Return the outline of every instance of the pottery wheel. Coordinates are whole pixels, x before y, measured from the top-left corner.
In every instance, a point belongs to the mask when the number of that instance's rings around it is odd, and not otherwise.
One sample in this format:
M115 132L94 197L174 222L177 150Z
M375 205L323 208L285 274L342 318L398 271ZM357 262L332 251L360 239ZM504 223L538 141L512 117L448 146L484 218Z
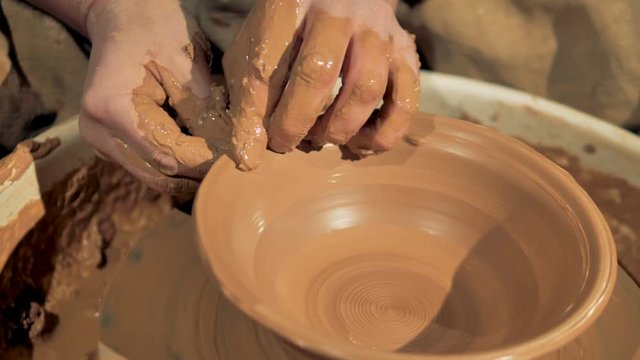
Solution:
M130 359L313 359L248 318L221 294L203 264L193 237L192 218L178 212L172 212L169 217L149 232L131 252L112 281L105 297L101 318L101 344Z
M250 319L228 301L219 291L207 268L203 264L193 233L192 218L175 211L147 234L131 252L118 271L105 296L101 316L100 360L131 359L212 359L217 360L242 359L299 360L321 359L292 345ZM640 356L640 291L623 271L619 270L617 285L608 307L595 325L582 336L555 353L549 355L547 359L636 359Z

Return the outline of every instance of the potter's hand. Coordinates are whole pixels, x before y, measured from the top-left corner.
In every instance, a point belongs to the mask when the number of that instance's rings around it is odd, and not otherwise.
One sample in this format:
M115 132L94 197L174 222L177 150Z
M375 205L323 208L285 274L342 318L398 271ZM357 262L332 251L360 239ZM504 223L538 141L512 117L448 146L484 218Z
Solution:
M362 153L387 150L400 140L407 128L413 113L417 110L419 89L418 72L419 66L413 38L399 26L394 15L393 4L397 1L375 0L258 0L245 22L236 39L224 56L223 63L230 96L230 114L234 124L234 142L237 159L241 168L251 169L256 167L267 145L276 152L289 152L305 138L312 140L317 146L326 143L345 144ZM343 85L339 94L323 114L324 107L330 99L332 90L342 71ZM383 98L384 100L379 117L370 122L366 121Z
M177 123L165 110L169 104L177 111L179 124L185 126L196 136L202 129L202 119L198 117L211 93L208 44L181 8L179 0L134 1L126 0L94 0L87 21L87 32L92 42L92 48L80 119L80 129L85 140L95 147L99 155L119 163L135 176L159 191L170 193L192 192L210 165L214 154L203 138L183 134Z

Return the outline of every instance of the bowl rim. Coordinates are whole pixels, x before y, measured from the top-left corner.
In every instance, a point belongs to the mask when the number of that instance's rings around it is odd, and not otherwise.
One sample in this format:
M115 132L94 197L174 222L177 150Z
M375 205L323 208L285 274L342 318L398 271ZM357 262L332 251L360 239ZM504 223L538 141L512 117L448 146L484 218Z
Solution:
M195 221L197 241L202 257L211 270L223 294L235 305L255 321L268 328L297 346L315 353L332 358L387 360L421 360L458 358L462 356L466 359L529 358L543 355L559 348L578 336L595 322L604 309L614 289L617 269L616 250L612 235L602 213L588 195L570 174L542 155L534 151L528 145L488 128L454 119L439 116L440 121L481 128L482 136L488 136L499 142L506 144L532 162L552 164L548 176L577 185L574 192L570 192L566 197L575 201L577 206L589 210L587 219L591 220L595 235L593 244L588 244L590 253L598 254L599 261L596 265L593 286L585 295L583 301L570 316L537 336L507 347L477 352L442 354L421 354L382 352L322 336L310 329L297 327L285 317L274 311L269 311L269 306L260 302L256 296L245 291L232 281L235 276L223 267L216 266L216 263L224 262L224 255L215 251L207 251L207 242L203 240L206 233L200 214L205 203L216 183L210 179L215 178L219 172L229 167L235 167L233 161L226 156L218 160L206 176L196 196L193 213ZM251 303L242 299L254 299Z

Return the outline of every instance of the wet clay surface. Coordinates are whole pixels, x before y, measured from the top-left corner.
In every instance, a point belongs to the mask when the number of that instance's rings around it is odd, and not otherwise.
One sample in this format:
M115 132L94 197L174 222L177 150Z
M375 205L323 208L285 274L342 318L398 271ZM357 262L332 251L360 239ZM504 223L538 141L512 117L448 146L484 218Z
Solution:
M34 200L23 207L16 215L15 219L4 226L0 228L0 270L4 269L4 265L16 246L29 230L41 219L45 212L44 206L40 200Z
M370 4L365 0L338 4L331 1L281 0L260 1L252 9L231 47L225 51L223 62L227 92L221 83L213 82L210 97L198 97L172 75L175 69L160 60L145 62L145 72L132 94L135 127L144 141L120 137L133 152L114 157L120 162L147 173L139 176L158 177L154 170L169 176L201 179L213 162L224 153L233 158L241 170L256 169L267 146L277 152L291 152L306 136L318 144L328 143L343 144L354 138L353 151L365 152L386 150L401 139L418 104L419 85L418 74L419 65L414 39L399 26L388 2L378 0ZM195 64L202 64L208 44L200 32L196 32L193 41L182 47L182 54ZM334 103L326 110L325 105L342 72L345 81ZM359 132L370 114L383 97L384 101L379 117L374 118L365 131ZM150 170L131 160L137 153L142 155ZM370 20L378 9L382 15L379 22ZM364 4L372 6L363 11ZM341 129L350 122L349 128Z
M136 325L152 322L156 314L181 313L173 310L157 309L151 305L158 301L145 301L139 295L145 292L141 282L150 286L159 293L153 300L157 300L176 292L170 288L165 292L163 287L159 290L158 285L184 283L192 290L183 292L189 296L183 300L192 304L179 309L191 309L189 314L175 315L184 322L185 330L180 332L188 337L177 337L181 342L191 339L210 339L217 335L215 342L201 341L186 344L183 349L197 349L198 354L208 354L193 358L210 358L217 355L220 359L254 358L277 359L306 359L315 358L285 341L254 322L232 305L215 290L214 285L201 276L208 271L199 267L188 276L175 281L167 281L165 260L158 275L164 281L144 283L139 277L150 275L151 271L127 273L128 287L140 290L127 292L137 300L125 311L132 311L124 318L132 318L131 323L126 323L128 329L137 329ZM35 301L22 300L20 322L24 324L23 338L34 337L36 358L50 359L53 353L60 354L69 349L69 334L84 344L94 344L97 336L98 319L93 312L101 302L101 293L118 259L138 259L139 252L134 249L129 257L108 256L109 261L106 267L99 271L94 271L86 278L72 285L80 290L81 297L62 300L56 315L60 315L60 321L53 320L52 313L44 317L39 309L45 309ZM579 356L593 359L610 358L630 359L636 350L629 343L612 346L616 339L625 338L622 334L633 334L638 332L626 320L638 318L638 311L632 312L620 308L635 303L629 296L635 289L629 287L622 293L614 294L610 304L617 304L622 307L607 309L603 316L614 314L613 320L608 320L606 326L589 330L585 335L548 358ZM166 231L159 225L154 239L164 239L168 242L178 238L187 239L186 228L191 231L189 222L178 224L171 221L162 221L167 227ZM120 254L137 241L137 233L118 230L108 252L114 251ZM31 358L27 346L14 346L9 350L10 358ZM198 336L190 332L194 322L202 321L202 314L217 319L198 327L205 333ZM44 339L36 333L46 328L47 322L57 324L53 333ZM175 263L179 263L183 249L169 248L169 255ZM135 336L128 336L130 347L148 342ZM166 329L167 318L159 317L157 329ZM431 131L428 127L421 136L414 138L414 142ZM120 323L114 321L113 330L120 329ZM193 267L193 257L188 257L187 263ZM62 332L57 342L55 334L58 330ZM556 150L556 156L562 159L561 150ZM147 345L138 351L150 350ZM145 326L143 334L147 334L149 328ZM570 171L581 168L570 166ZM76 311L78 307L89 310ZM129 238L122 242L122 236ZM216 305L213 309L207 305ZM86 350L93 356L92 350ZM77 350L82 351L82 345Z
M585 190L601 210L613 234L617 249L618 260L621 265L638 285L640 285L640 220L640 206L640 189L621 178L583 166L579 158L558 147L546 146L530 143L533 148L570 173ZM585 144L583 151L588 154L595 154L598 150L594 144ZM465 121L480 124L480 120L465 112L461 117Z
M13 152L0 160L0 188L7 186L21 177L34 160L39 159L47 155L60 145L60 140L56 138L52 139L48 139L41 143L31 140L24 141L18 144Z
M129 359L158 359L165 358L227 360L236 359L318 359L289 344L265 328L258 325L231 304L218 290L201 261L195 240L192 218L173 210L167 217L145 233L118 270L104 299L102 314L100 343L112 349ZM100 360L116 360L108 356ZM161 264L171 271L162 271ZM132 336L123 336L126 332ZM159 344L152 347L147 344ZM172 323L171 328L165 325Z
M561 329L544 344L516 349L515 355L539 355L567 343L576 330L590 325L577 320L600 312L611 288L616 265L612 240L596 207L575 187L575 182L530 148L481 127L450 119L428 117L417 119L408 141L390 152L358 161L344 161L345 153L333 146L311 153L296 151L284 157L269 153L258 170L248 173L237 172L229 158L221 158L203 182L196 203L195 214L199 237L207 260L227 294L245 311L290 340L336 357L371 358L390 356L390 351L430 354L468 354L479 351L495 351L506 346L521 344L561 324Z
M285 80L293 54L295 31L301 19L300 1L294 0L284 0L277 6L269 6L269 1L260 1L253 8L240 29L237 37L230 48L225 53L230 54L241 54L241 56L226 55L223 59L223 64L230 95L230 103L234 105L230 112L230 116L233 121L233 133L234 157L242 170L250 170L259 166L261 154L267 147L267 136L264 121L265 115L273 111L278 99L274 96L266 96L267 90L280 88ZM268 46L252 46L252 44L268 44ZM256 93L261 93L265 96L255 96Z
M136 125L142 136L153 145L159 146L169 155L173 157L180 163L195 170L194 177L202 177L217 158L228 150L230 146L229 141L231 131L230 122L226 112L227 96L223 83L212 83L211 88L211 96L207 98L201 98L180 86L174 79L169 70L154 62L146 64L146 74L141 86L134 90L133 99L135 110L138 114L138 121ZM178 122L196 137L191 138L187 144L186 135L173 125L174 120L165 113L165 109L158 105L163 105L166 99L176 112ZM174 176L177 169L163 168L162 160L155 159L161 171Z
M155 359L168 358L226 360L249 359L282 360L323 360L320 356L307 352L283 339L248 317L221 293L205 265L199 261L200 253L196 243L192 219L181 213L174 211L145 233L118 270L104 299L101 326L101 360L121 360L121 356L130 359ZM557 351L540 358L545 360L560 359L609 359L630 360L640 356L640 344L628 341L628 334L640 333L640 291L627 275L619 274L615 291L606 309L596 323L579 338ZM148 344L161 344L161 346L148 346Z
M4 319L0 331L0 351L3 359L81 359L95 353L98 333L99 310L103 292L115 266L135 242L142 229L157 221L170 207L169 199L152 191L134 179L117 165L98 160L93 164L83 166L70 174L43 196L42 205L46 213L33 229L27 233L13 252L0 276L0 318Z
M602 212L613 234L617 248L618 260L622 267L629 273L636 283L640 285L640 188L633 186L623 179L582 166L579 159L560 148L532 145L535 149L553 161L573 175L578 183L584 188ZM586 147L584 151L598 151L592 145Z
M226 50L223 65L230 95L230 115L233 122L234 159L243 171L257 168L268 144L269 149L281 153L292 151L305 138L312 140L317 147L326 143L345 144L351 139L353 151L367 153L386 150L401 139L413 114L417 110L419 89L418 72L419 64L413 38L398 26L389 3L381 1L356 1L348 2L283 0L257 2L239 31L235 42ZM332 99L332 89L341 74L343 82L340 91L328 109L326 103ZM381 111L367 126L362 126L381 99L385 99Z
M43 158L56 149L60 145L60 141L57 137L40 142L32 140L26 140L20 143L13 152L4 158L0 159L0 191L6 189L21 178L30 166L32 166L35 160ZM10 219L6 225L0 228L0 272L3 268L8 258L15 247L23 237L39 220L44 215L45 211L43 204L40 200L32 200Z

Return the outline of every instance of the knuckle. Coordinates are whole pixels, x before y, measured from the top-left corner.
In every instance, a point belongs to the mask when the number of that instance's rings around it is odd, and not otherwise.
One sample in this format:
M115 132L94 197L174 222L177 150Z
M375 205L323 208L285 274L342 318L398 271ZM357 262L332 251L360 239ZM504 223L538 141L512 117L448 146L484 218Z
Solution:
M172 180L166 182L166 192L172 194L178 194L183 193L186 191L186 187L182 180Z
M395 10L391 4L388 0L376 0L374 1L375 5L369 7L373 9L384 18L389 19L394 19L395 21Z
M337 129L333 128L329 128L327 135L327 140L334 144L339 145L343 145L345 144L350 140L354 133L347 130Z
M301 140L306 136L307 132L306 130L297 126L286 126L282 128L280 133L283 140L288 143L294 143Z
M249 69L249 73L260 83L266 85L273 74L277 68L277 64L272 64L269 58L266 58L262 53L258 53L250 62Z
M291 150L306 136L307 132L303 129L299 127L293 126L287 126L280 128L276 131L273 131L273 136L270 136L269 145L274 151L279 152L287 152Z
M373 139L372 144L374 149L378 151L388 151L392 149L396 143L396 139L386 136L376 135Z
M84 114L81 113L79 117L78 124L78 128L79 132L83 139L89 143L90 144L95 146L95 143L92 135L92 131L91 126L92 128L91 120L87 118Z
M325 55L321 53L311 53L303 57L299 66L296 72L296 77L305 84L311 87L321 87L330 86L336 78L337 61L333 57Z
M166 189L167 185L167 179L160 177L152 177L136 176L136 177L152 189L162 193L167 193Z
M178 194L184 191L184 187L179 180L172 179L167 177L153 177L147 181L146 181L149 186L155 190L167 194Z
M85 91L81 99L81 109L84 116L89 118L98 124L109 128L111 122L117 118L121 112L121 109L126 108L128 105L125 98L124 99L120 93L106 93L100 90L95 90L92 89Z
M350 96L350 98L354 101L367 104L380 101L384 94L386 86L386 82L380 74L375 76L369 76L365 79L356 83L354 86Z
M106 105L105 99L95 90L90 90L84 91L81 101L81 106L84 113L89 117L97 121L105 117L104 116Z
M398 24L396 24L393 39L391 59L407 55L408 54L415 54L417 57L417 46L415 40L415 36L405 30Z

